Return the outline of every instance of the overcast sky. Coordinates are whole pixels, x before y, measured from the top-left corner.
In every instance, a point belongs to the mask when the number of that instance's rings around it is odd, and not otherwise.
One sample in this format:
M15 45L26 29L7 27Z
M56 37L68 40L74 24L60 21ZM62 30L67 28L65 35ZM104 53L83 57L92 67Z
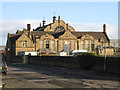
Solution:
M39 26L40 22L42 22L43 18L45 18L47 24L52 22L52 17L54 16L54 12L57 18L60 14L62 20L63 20L67 23L68 23L75 28L76 31L89 31L102 32L103 30L103 24L106 24L107 28L107 33L110 39L114 39L118 38L118 2L2 2L2 8L0 7L2 10L2 16L1 14L2 20L2 42L0 42L0 45L4 45L6 44L7 36L8 33L14 33L18 30L17 29L21 30L26 27L27 24L30 23L32 27L32 29L34 29Z

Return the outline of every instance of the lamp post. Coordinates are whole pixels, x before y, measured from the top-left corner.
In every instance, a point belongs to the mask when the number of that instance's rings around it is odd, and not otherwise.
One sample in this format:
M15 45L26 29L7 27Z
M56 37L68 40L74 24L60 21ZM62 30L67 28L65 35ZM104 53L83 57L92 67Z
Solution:
M105 43L104 55L105 56L104 61L104 71L106 71L106 45Z
M102 53L103 47L103 42L102 40L101 50L102 58L103 56L103 51Z

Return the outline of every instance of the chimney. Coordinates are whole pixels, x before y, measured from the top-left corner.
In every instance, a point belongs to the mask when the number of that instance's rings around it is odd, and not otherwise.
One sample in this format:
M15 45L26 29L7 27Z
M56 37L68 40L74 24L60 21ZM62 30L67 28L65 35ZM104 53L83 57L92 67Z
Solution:
M10 33L8 33L8 39L10 37Z
M67 30L69 25L69 24L67 22L66 27Z
M41 21L43 22L43 26L44 26L46 21L45 20Z
M56 16L54 16L53 18L53 22L54 24L56 20Z
M29 24L27 24L27 29L30 33L31 31L31 25Z
M60 23L60 15L58 18L58 22Z
M106 33L106 24L104 24L103 27L103 32Z
M41 24L40 22L40 26L41 28Z

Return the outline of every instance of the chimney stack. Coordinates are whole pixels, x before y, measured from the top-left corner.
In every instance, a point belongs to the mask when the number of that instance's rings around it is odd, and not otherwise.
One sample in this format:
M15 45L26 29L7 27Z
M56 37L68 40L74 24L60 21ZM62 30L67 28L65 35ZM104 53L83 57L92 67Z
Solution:
M31 31L31 25L29 24L27 24L27 29L30 33Z
M107 33L106 32L106 24L104 24L103 27L103 32Z
M56 16L54 16L53 18L53 22L54 24L56 20Z
M40 22L40 26L41 28L41 24Z
M58 22L60 23L60 15L58 18Z
M67 22L66 27L68 29L69 24Z

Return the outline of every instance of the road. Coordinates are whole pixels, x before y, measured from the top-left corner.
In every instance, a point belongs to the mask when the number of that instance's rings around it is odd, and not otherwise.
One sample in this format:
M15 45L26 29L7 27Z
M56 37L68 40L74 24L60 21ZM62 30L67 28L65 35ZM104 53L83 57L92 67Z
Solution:
M29 64L30 65L20 64L8 64L8 74L2 76L2 82L4 86L3 88L119 88L120 84L119 78L118 75L114 75L108 74L101 72L90 71L78 70L72 70L67 68L63 68L52 66L39 65L35 65Z

